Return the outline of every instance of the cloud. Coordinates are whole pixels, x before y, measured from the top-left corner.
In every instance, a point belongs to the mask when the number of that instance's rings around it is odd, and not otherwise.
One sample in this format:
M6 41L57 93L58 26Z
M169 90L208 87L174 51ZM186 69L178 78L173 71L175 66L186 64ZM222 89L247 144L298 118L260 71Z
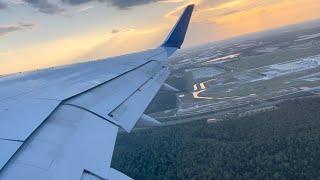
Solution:
M103 42L94 47L89 51L76 59L84 59L82 60L91 59L97 59L104 58L108 56L113 56L121 54L126 54L130 52L135 52L143 50L149 48L153 47L157 47L163 40L165 36L164 34L167 34L166 30L161 23L158 27L147 27L135 29L131 28L125 29L121 29L118 33L114 34L108 34L109 36L103 40ZM141 41L141 39L145 39L145 41ZM112 44L112 46L109 45Z
M19 23L15 25L6 25L0 26L0 36L3 36L13 32L25 30L30 30L35 28L36 26L35 24L31 23Z
M114 29L110 32L113 34L119 33L121 31L118 29Z
M1 1L0 2L0 10L5 9L7 8L7 4Z
M137 6L151 3L160 1L162 0L129 0L131 1L123 0L110 0L110 4L113 6L117 7L121 9L127 9L134 6Z
M193 12L193 19L195 15L198 10L200 9L199 6L203 1L204 0L183 0L185 1L174 0L168 1L170 0L166 1L161 1L163 2L167 2L165 3L172 2L183 2L182 4L166 14L164 17L169 18L173 20L176 20L176 18L180 17L181 14L186 7L187 5L191 4L195 4L196 6L195 10L194 11L196 12Z
M62 2L72 5L78 5L87 3L93 1L103 1L101 0L62 0Z
M120 9L128 9L135 6L143 5L156 2L170 2L170 1L170 0L66 0L62 0L62 2L63 2L70 5L77 5L84 4L90 2L96 1L97 2L104 2L112 6L116 7ZM171 0L174 2L181 2L181 0L177 1L178 0Z
M39 68L50 67L65 64L69 64L73 62L79 62L78 56L87 52L92 48L105 41L108 37L107 35L93 32L87 32L85 33L76 34L58 38L54 40L41 42L37 42L30 44L28 44L2 52L2 54L0 50L0 75L5 74L30 70L41 69Z
M117 7L118 8L122 10L128 9L135 6L143 5L151 3L159 2L168 3L177 3L185 1L186 0L59 0L59 1L69 5L74 6L85 4L91 2L96 2L105 3L111 6ZM40 12L51 15L64 13L67 10L49 0L12 0L13 1L10 3L16 4L27 4L35 8ZM94 7L95 6L88 6L78 10L78 12L83 12L88 10ZM7 4L0 1L0 10L6 8Z
M8 56L13 52L9 51L0 51L0 58L2 58L4 56ZM1 72L0 75L1 77Z
M85 6L87 7L83 7L77 10L79 12L85 12L95 7L93 6Z
M11 4L14 5L21 5L26 4L24 0L12 0L8 2Z
M24 2L30 5L35 8L40 12L47 14L52 14L50 15L56 14L60 14L65 11L65 10L57 5L52 3L47 0L24 0Z

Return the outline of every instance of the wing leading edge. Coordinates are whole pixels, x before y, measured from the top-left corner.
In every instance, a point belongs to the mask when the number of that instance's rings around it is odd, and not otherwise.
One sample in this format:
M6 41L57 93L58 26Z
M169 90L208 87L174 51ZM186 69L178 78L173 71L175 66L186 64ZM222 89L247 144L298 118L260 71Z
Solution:
M111 161L117 133L119 128L130 132L140 118L143 124L158 124L154 120L143 113L168 76L167 60L183 43L194 5L188 5L182 15L165 41L159 48L138 53L102 60L23 74L1 77L0 80L0 179L108 179L131 179L120 172L111 168Z

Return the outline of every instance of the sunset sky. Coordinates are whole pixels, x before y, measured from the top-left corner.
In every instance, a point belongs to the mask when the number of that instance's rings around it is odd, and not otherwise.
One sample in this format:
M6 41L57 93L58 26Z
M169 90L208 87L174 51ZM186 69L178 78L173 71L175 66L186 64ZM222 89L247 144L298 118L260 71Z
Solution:
M320 0L0 0L0 74L36 69L44 67L66 64L116 55L157 47L163 40L174 24L182 9L188 4L193 3L197 5L184 46L189 47L244 34L320 18Z

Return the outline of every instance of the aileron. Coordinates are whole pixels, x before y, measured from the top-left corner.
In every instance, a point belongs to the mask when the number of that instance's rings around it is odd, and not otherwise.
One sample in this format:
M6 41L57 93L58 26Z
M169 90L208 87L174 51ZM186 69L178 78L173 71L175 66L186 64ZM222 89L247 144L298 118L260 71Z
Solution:
M118 107L113 111L109 115L114 118L121 126L123 128L127 131L130 132L136 123L140 118L147 107L160 88L162 84L165 80L169 74L168 70L164 68L160 72L147 82L141 87L131 96Z

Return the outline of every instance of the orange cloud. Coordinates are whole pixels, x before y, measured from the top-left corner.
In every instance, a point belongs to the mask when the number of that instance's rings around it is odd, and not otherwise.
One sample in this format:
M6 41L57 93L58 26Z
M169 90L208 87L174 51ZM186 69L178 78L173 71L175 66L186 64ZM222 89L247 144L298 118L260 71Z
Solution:
M180 6L179 6L165 15L165 16L163 17L168 18L172 20L176 20L176 18L178 18L181 14L185 7L190 4L195 4L197 9L197 5L201 3L201 0L183 0L181 1L177 0L180 2L185 2Z
M186 43L188 46L206 43L216 40L220 40L245 34L292 24L314 19L320 18L320 13L317 12L320 7L320 3L316 0L267 0L263 1L255 0L232 0L226 1L222 0L218 1L209 1L207 0L200 3L193 17L192 22Z
M320 18L320 14L317 12L320 7L318 0L294 0L290 1L284 0L276 3L271 4L263 6L259 6L254 8L225 15L226 16L213 17L211 18L212 22L222 26L223 29L226 30L224 37L239 35L247 33L260 31L262 30L274 28L286 25L293 24L313 19Z

